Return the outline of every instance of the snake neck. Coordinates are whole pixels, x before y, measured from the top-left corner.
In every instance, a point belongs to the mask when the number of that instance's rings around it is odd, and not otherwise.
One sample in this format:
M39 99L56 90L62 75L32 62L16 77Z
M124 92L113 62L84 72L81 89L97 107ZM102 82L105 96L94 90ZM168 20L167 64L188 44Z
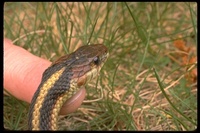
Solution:
M30 130L57 130L57 126L58 116L63 105L63 104L77 92L78 88L74 81L72 79L71 81L69 70L66 70L66 68L63 68L57 71L48 78L48 80L41 82L32 100L30 108L29 115L28 125Z

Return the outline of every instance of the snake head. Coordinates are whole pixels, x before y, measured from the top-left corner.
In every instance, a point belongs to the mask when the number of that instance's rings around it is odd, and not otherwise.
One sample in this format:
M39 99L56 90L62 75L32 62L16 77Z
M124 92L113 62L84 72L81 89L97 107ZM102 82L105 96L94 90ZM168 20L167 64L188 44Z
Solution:
M102 67L106 61L109 55L108 50L106 46L102 44L95 44L91 45L85 45L80 47L75 51L68 55L63 56L61 57L53 63L48 71L56 71L64 67L66 68L65 73L68 74L70 79L73 79L73 82L79 86L77 87L79 87L86 84L85 83L90 81L92 79L97 76ZM48 73L50 72L44 72L48 74Z
M95 44L93 45L85 45L79 48L73 53L72 53L75 59L76 59L75 61L72 69L73 73L73 78L77 78L77 85L80 86L84 85L85 83L90 81L92 79L97 76L102 67L106 61L109 55L108 50L106 46L102 44Z

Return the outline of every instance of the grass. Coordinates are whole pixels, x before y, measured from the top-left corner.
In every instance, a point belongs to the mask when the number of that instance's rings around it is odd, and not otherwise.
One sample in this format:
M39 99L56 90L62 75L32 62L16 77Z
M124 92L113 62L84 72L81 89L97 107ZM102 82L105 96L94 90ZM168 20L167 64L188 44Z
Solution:
M77 111L66 116L60 116L59 125L60 129L65 130L147 130L176 131L195 130L197 127L197 84L196 77L191 74L196 70L197 60L189 64L190 59L197 56L196 50L197 44L197 3L172 3L168 2L156 3L123 3L119 2L97 3L88 3L84 2L80 3L73 2L67 3L9 3L4 3L4 37L10 38L17 45L21 46L35 55L53 61L62 55L70 53L80 46L95 43L104 43L109 49L110 55L108 60L102 70L98 79L87 85L87 95L85 101ZM4 95L4 127L11 130L27 130L27 114L29 106L28 104L18 100L12 96L8 96ZM179 46L185 46L181 50Z

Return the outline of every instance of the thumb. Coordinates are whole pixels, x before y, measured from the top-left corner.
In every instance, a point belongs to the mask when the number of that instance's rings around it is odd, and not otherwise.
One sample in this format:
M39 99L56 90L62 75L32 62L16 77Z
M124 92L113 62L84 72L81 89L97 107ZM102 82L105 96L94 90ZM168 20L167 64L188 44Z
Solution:
M19 99L27 102L30 103L33 96L39 85L40 84L43 72L50 66L51 62L33 55L24 49L18 46L12 44L10 40L5 38L4 41L4 87L8 92L14 96ZM61 114L65 114L73 112L79 107L84 99L86 91L83 87L80 91L67 101L61 110Z

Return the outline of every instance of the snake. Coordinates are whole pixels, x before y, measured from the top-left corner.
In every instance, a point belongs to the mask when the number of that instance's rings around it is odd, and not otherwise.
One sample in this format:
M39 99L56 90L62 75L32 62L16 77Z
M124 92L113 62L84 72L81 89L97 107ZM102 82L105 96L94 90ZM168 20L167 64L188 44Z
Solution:
M65 102L78 92L81 87L86 85L90 81L99 75L100 70L106 61L109 55L107 47L103 44L93 44L89 45L84 45L80 47L75 51L69 54L64 55L51 64L44 72L42 76L42 79L37 89L32 98L29 110L28 117L28 130L58 130L58 119L60 111Z

